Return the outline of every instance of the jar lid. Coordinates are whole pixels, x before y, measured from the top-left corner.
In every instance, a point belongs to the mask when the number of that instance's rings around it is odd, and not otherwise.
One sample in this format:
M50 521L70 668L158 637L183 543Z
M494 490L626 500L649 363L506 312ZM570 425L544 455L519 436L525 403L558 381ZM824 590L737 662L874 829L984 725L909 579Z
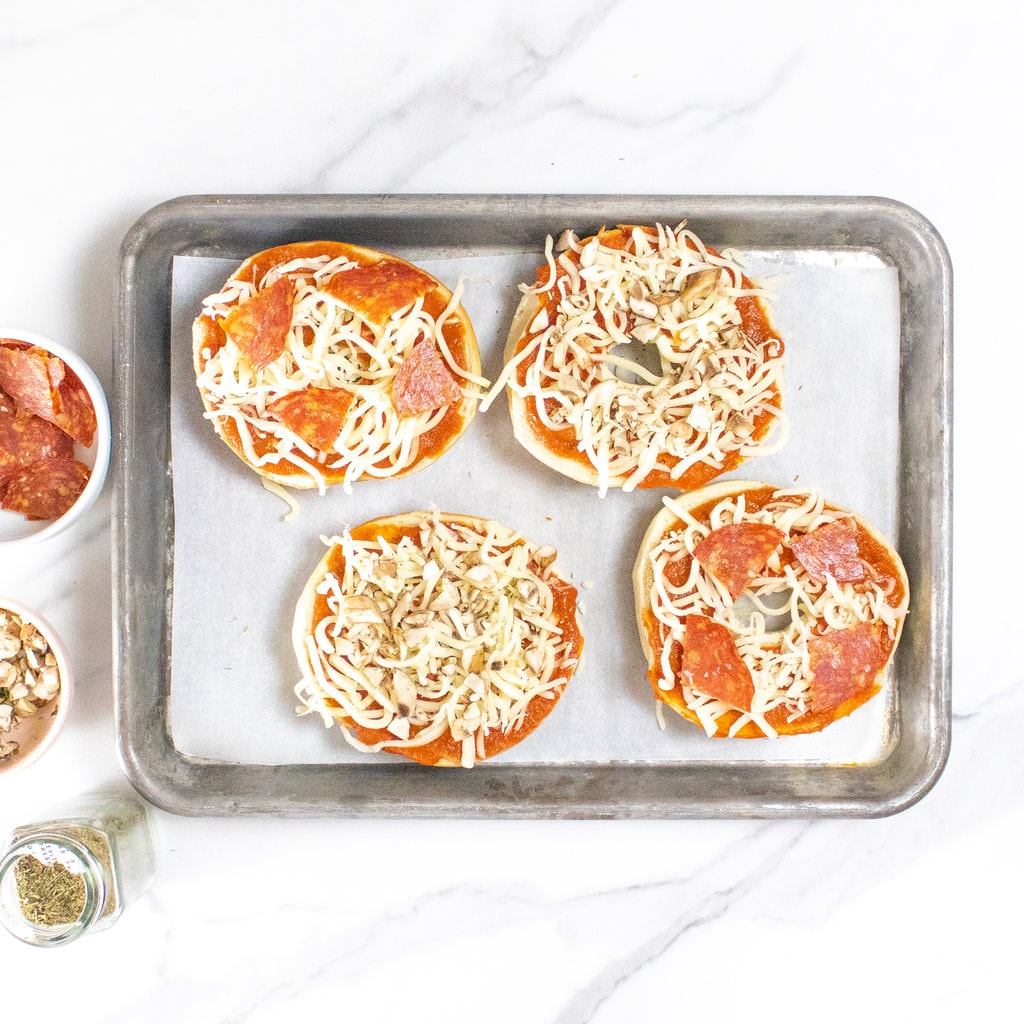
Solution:
M0 922L15 937L31 945L50 946L66 944L85 932L99 917L106 898L105 880L99 862L87 846L65 835L51 832L36 832L11 846L0 861Z

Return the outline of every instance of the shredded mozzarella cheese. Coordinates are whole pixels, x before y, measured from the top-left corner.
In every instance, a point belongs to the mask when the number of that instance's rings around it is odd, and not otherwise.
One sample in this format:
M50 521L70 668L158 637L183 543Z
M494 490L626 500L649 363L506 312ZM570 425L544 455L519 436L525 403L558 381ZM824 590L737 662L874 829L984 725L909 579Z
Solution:
M292 521L299 516L301 510L298 502L295 498L286 488L282 487L273 481L263 477L261 480L262 486L267 490L277 496L289 506L289 511L284 515L283 519L286 523Z

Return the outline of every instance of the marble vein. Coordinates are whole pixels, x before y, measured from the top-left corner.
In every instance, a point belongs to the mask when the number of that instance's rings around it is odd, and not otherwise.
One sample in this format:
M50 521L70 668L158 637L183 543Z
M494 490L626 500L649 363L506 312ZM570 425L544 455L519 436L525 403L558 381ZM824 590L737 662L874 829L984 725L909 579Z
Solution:
M522 31L508 32L503 23L497 29L506 33L501 40L502 60L477 60L463 64L453 73L446 67L444 76L419 87L404 101L387 98L385 112L373 114L375 121L362 127L341 153L326 161L305 186L310 191L328 191L369 153L382 150L394 158L394 168L381 174L380 160L371 160L380 192L400 191L416 170L479 132L483 120L504 116L510 103L514 107L520 96L543 81L552 68L585 45L621 0L607 0L587 5L582 13L568 26L549 52L541 52ZM481 46L480 53L491 54L491 47Z
M809 825L792 835L786 834L782 841L767 853L756 872L741 875L723 885L717 885L701 895L701 883L697 876L667 883L674 889L686 892L693 889L696 893L684 913L675 916L667 926L652 934L626 953L606 963L584 987L577 991L553 1019L553 1024L587 1024L594 1019L601 1007L618 994L647 967L696 930L725 916L741 899L766 878L797 844ZM756 843L759 836L774 835L780 831L765 825L741 845L744 850L749 850L752 840ZM740 850L734 849L731 854L736 855Z

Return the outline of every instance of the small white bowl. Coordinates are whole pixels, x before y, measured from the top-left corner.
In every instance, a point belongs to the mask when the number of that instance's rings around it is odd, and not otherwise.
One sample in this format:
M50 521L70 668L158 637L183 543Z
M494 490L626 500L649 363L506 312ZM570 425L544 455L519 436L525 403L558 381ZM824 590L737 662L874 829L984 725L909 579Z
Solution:
M0 508L0 549L27 546L47 539L61 532L81 518L97 499L104 485L109 463L111 443L111 430L109 410L105 394L97 376L81 356L64 346L32 331L0 326L0 339L20 341L43 348L64 361L78 376L87 390L96 415L97 427L93 443L88 449L76 443L74 456L90 467L90 477L78 499L64 515L53 521L31 521L21 514Z
M74 689L74 679L67 650L54 628L35 611L15 600L0 595L0 609L16 613L23 621L32 624L46 639L56 659L60 680L60 687L56 696L33 715L23 719L11 730L0 735L9 740L13 739L19 743L19 750L6 759L0 761L0 783L39 760L54 743L66 724L70 711Z

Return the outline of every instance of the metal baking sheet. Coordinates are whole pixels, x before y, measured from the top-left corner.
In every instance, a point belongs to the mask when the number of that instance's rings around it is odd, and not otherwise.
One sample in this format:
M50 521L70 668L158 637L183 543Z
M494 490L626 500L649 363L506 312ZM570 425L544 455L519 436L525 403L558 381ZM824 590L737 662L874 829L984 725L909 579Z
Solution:
M949 666L951 281L948 255L935 230L917 212L891 200L852 198L626 196L225 196L179 198L149 211L127 235L122 248L116 352L114 573L118 741L129 779L152 801L176 813L586 817L877 816L898 812L925 794L943 769L949 744ZM213 502L210 479L249 480L212 439L189 449L182 417L181 327L183 267L202 284L205 265L219 284L225 264L284 241L333 237L404 255L433 269L487 267L490 279L567 226L584 233L614 222L675 222L685 216L707 242L737 249L771 282L773 267L821 304L843 268L883 268L892 282L892 333L874 347L878 369L857 349L857 329L874 330L875 301L834 318L854 321L845 346L838 337L803 340L786 387L800 380L800 366L816 362L852 415L795 412L795 427L854 424L858 436L829 435L789 447L789 461L753 460L735 474L784 484L783 471L866 513L896 539L911 579L912 609L882 702L856 721L863 734L853 745L838 732L777 742L711 741L683 722L658 732L633 628L610 595L618 565L631 565L633 544L660 502L660 492L644 492L635 505L636 528L631 534L612 518L622 542L575 557L577 583L598 579L603 586L583 592L585 636L592 629L583 668L549 722L520 747L469 772L424 769L398 758L352 756L333 732L294 743L287 723L274 756L255 756L228 731L190 731L188 689L198 683L221 695L233 667L253 673L251 644L225 631L219 678L184 657L199 640L194 525L197 502ZM460 481L458 508L444 498L453 482L430 479L404 494L394 480L388 509L374 492L325 512L350 522L429 503L510 521L488 504L503 488L501 460ZM556 514L580 500L581 485L512 465L538 520L524 533L571 546L572 523ZM479 418L452 455L473 437L514 460L522 454L503 443L496 408ZM258 487L239 490L234 513L259 529L274 498ZM881 423L870 426L854 414L874 379L888 402L886 378L891 376L891 407ZM480 339L486 365L503 343L500 308ZM231 579L256 579L252 562L227 549ZM622 495L608 495L597 515L622 515ZM306 532L316 538L323 513L303 510ZM838 452L834 467L815 462L815 448ZM272 635L267 660L291 656ZM285 693L264 705L290 715ZM794 405L812 401L795 383ZM599 718L602 692L610 710Z

